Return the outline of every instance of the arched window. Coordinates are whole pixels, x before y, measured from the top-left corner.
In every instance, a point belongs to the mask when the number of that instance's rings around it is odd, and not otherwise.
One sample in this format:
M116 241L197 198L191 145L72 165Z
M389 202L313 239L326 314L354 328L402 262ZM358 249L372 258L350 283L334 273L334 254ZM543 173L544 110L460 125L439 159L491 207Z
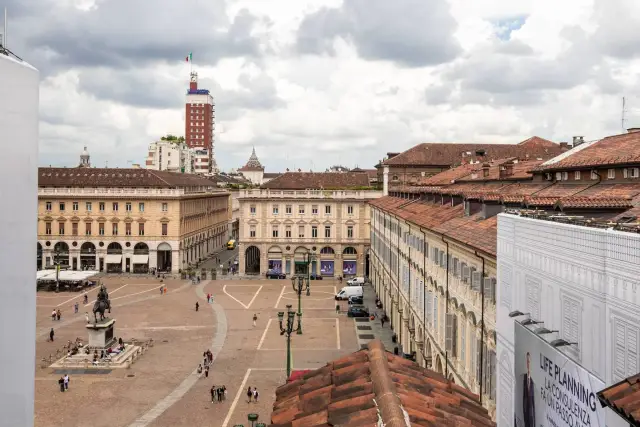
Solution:
M335 251L330 247L324 247L320 250L320 254L326 255L330 255L335 254Z
M343 254L346 255L356 255L357 253L356 249L352 247L347 247L343 250Z

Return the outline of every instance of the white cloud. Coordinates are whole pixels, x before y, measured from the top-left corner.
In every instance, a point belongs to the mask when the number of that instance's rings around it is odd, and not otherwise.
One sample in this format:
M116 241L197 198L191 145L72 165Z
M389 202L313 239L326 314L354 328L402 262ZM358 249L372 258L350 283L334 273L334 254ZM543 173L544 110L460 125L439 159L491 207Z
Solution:
M44 70L41 91L41 164L74 165L83 146L87 144L96 165L126 166L129 159L143 164L147 145L163 133L183 134L184 94L188 84L188 66L182 58L192 50L201 85L211 89L216 99L216 154L223 169L237 168L246 161L254 145L268 171L297 167L323 169L335 163L370 168L389 151L400 151L422 141L481 142L517 142L534 134L559 141L578 133L591 139L620 131L621 97L628 96L628 126L640 123L640 50L634 31L640 23L640 4L632 0L478 0L405 0L394 2L351 0L215 0L207 4L194 0L186 0L180 9L171 0L158 0L153 7L139 0L128 0L129 21L144 18L143 26L117 24L120 0L68 0L37 8L21 0L7 0L12 20L14 51ZM437 26L417 23L436 18Z

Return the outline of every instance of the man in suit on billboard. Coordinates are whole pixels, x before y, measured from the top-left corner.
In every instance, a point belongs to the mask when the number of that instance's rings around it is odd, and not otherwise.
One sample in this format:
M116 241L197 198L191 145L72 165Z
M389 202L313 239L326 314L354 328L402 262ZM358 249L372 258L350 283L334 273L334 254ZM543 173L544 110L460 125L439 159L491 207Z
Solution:
M528 351L526 357L527 373L523 375L523 409L524 427L536 427L535 416L535 402L534 398L535 392L535 387L534 382L531 376L530 367L530 355Z

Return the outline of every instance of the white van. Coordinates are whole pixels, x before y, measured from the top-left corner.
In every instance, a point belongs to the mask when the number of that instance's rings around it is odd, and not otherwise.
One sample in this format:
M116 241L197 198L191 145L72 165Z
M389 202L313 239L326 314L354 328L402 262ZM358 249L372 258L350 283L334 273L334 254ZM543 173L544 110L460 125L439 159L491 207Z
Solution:
M336 301L337 300L348 300L349 297L354 296L363 296L363 288L359 286L346 286L341 289L335 296Z
M347 285L352 286L363 286L365 283L365 278L363 277L355 277L348 280L346 281Z

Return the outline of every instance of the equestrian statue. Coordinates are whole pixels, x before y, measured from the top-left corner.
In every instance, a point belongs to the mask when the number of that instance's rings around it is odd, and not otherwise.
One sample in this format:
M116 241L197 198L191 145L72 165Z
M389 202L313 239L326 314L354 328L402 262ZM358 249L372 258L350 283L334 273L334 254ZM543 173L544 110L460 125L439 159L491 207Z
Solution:
M104 314L106 310L111 314L111 306L107 290L103 283L101 285L97 297L93 307L93 311L95 322L97 324L97 313L101 314L100 315L100 321L103 321L105 318Z

